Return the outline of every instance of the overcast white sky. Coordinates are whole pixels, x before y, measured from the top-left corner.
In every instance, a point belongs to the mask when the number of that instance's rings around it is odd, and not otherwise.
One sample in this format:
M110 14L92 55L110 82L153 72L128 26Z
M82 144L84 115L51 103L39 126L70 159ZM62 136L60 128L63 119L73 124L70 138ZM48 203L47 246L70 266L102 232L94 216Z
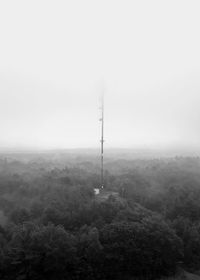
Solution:
M83 147L98 147L100 135L99 110L99 96L102 80L104 80L106 90L105 97L105 135L107 147L146 147L189 146L200 147L200 1L168 0L133 0L129 1L63 0L12 0L1 0L0 5L0 147L62 148Z

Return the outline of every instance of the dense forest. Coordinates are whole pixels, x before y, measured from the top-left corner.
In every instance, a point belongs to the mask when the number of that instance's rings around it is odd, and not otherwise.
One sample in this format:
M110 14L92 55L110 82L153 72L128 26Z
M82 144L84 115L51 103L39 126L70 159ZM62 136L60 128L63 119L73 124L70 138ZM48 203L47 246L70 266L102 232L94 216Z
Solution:
M108 157L105 161L105 190L99 195L94 195L94 188L99 187L99 160L96 154L76 155L68 153L63 155L53 154L19 154L1 154L0 159L0 279L15 279L19 280L28 279L75 279L99 280L116 279L158 279L169 276L175 275L180 268L193 272L200 271L200 157L182 157L146 159L139 159Z

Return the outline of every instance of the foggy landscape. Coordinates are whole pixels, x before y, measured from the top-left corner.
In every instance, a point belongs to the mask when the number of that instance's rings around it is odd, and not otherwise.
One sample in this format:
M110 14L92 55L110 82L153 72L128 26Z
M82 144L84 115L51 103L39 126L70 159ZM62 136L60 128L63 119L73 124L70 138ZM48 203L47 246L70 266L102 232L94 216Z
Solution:
M5 280L194 280L200 280L200 60L200 2L196 0L139 0L72 0L9 0L0 2L0 279Z

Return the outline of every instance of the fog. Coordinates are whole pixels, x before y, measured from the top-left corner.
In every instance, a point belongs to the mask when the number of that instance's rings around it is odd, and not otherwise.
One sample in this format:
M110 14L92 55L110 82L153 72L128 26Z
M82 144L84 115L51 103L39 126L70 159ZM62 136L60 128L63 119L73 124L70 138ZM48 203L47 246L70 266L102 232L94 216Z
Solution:
M150 148L183 147L198 148L200 141L200 117L199 108L200 76L199 1L61 1L9 1L0 2L0 148L39 148L43 149L60 148L98 147L100 135L99 112L99 96L103 85L105 89L105 146L109 148L115 147L126 148Z

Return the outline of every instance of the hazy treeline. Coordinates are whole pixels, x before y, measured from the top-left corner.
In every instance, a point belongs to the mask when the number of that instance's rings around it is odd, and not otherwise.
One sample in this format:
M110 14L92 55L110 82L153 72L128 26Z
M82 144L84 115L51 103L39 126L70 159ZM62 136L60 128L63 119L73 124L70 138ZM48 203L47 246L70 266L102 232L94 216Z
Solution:
M180 158L145 160L114 160L110 159L106 161L105 184L108 191L119 194L101 200L94 196L93 188L99 185L99 178L98 161L94 156L83 161L73 158L68 164L63 162L59 167L55 159L43 158L37 158L25 160L24 157L0 159L0 279L128 279L154 279L174 274L180 266L191 271L199 270L200 264L200 158Z

